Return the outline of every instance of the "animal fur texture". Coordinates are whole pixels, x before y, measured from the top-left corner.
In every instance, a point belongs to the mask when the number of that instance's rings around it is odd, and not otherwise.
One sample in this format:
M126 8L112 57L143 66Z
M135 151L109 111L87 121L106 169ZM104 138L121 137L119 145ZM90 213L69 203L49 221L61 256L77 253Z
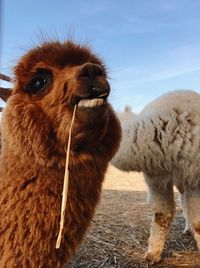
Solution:
M127 121L122 125L123 133L121 145L119 150L113 160L113 164L119 168L128 171L143 171L149 189L148 200L151 204L154 215L153 216L151 231L146 259L152 262L156 262L160 260L168 230L174 214L174 207L173 184L177 187L180 192L186 218L186 231L190 228L189 219L192 226L199 250L200 248L200 169L200 95L193 91L174 91L162 96L145 107L139 115L135 115L131 120Z
M94 54L88 47L76 44L71 41L61 42L46 42L30 51L22 57L14 69L15 77L15 85L3 113L2 122L2 149L0 167L0 267L5 268L19 267L26 268L62 267L74 252L81 241L87 229L94 214L96 205L99 200L102 183L108 163L118 149L121 132L120 124L107 100L110 90L105 66L101 59ZM69 169L69 187L64 229L60 249L55 249L59 228L61 202L69 126L72 118L74 104L78 105L72 136Z

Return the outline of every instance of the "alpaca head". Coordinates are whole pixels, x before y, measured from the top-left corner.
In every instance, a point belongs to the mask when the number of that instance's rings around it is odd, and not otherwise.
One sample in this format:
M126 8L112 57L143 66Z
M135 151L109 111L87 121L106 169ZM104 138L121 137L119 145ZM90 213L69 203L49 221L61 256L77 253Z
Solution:
M3 129L4 135L9 142L9 146L16 152L22 150L27 153L31 153L43 160L48 156L48 159L55 151L60 155L64 154L67 142L68 134L74 106L77 105L77 110L73 136L75 150L79 150L88 138L91 146L98 146L105 135L108 129L109 120L114 116L107 100L110 91L110 87L107 78L106 69L101 59L94 55L88 47L79 45L69 41L63 43L55 42L47 42L31 50L23 56L14 69L15 77L15 86L13 90L3 117Z

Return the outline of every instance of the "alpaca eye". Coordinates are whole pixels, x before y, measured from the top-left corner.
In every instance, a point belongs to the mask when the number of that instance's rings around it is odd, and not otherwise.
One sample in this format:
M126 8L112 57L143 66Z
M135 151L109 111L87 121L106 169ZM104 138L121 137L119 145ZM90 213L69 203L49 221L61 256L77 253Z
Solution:
M47 83L47 81L46 77L40 77L33 79L31 82L31 88L33 92L34 90L34 92L39 90L43 88L44 88Z
M35 94L46 87L50 84L51 84L52 80L52 75L50 71L44 70L40 70L36 75L30 82L28 86L25 90L26 91L31 92L29 93Z

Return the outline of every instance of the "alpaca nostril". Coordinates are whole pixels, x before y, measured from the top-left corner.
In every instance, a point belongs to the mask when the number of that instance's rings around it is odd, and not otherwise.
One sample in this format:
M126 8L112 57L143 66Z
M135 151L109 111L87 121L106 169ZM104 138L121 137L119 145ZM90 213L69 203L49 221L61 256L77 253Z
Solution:
M82 66L78 75L78 77L86 77L90 79L90 80L94 80L95 78L99 76L103 76L104 74L102 67L99 65L97 64L87 63L83 65Z

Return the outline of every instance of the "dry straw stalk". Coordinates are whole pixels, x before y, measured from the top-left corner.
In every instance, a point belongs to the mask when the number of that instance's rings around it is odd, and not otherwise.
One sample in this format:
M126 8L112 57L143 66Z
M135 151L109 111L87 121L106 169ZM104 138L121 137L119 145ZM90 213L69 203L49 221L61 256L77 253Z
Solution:
M74 109L72 119L69 130L69 135L67 148L66 159L65 171L63 188L62 199L61 212L60 223L60 227L58 236L56 244L56 249L60 248L61 241L62 237L62 233L64 226L65 213L66 209L67 201L68 190L69 178L69 159L71 140L71 135L75 119L75 115L77 106L75 104Z

